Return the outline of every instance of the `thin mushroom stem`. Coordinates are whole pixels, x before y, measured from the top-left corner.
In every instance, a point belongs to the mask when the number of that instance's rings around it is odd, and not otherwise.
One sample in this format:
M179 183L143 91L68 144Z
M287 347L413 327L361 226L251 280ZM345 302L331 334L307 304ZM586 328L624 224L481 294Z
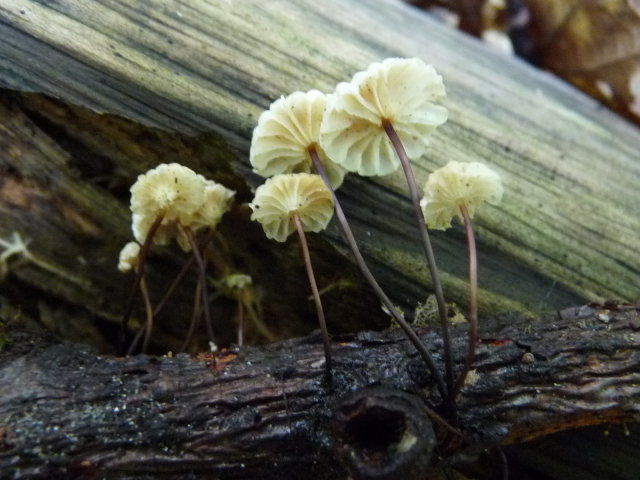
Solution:
M209 339L212 344L216 346L215 337L213 331L211 316L209 305L207 292L206 271L206 263L201 254L200 247L195 240L193 233L190 229L180 226L181 230L186 236L193 252L198 266L198 282L201 286L201 291L202 307L206 326Z
M259 307L257 313L251 301L247 299L246 294L243 294L243 304L247 314L257 329L267 340L271 341L275 341L277 338L269 329L262 319L263 315L261 310Z
M159 215L153 222L148 231L139 253L138 266L131 291L127 302L127 306L123 315L120 326L120 349L124 351L124 338L129 319L133 311L134 301L141 282L146 264L146 258L151 247L153 238L161 224L164 215Z
M452 396L454 375L453 366L453 361L447 309L439 273L423 213L420 207L420 197L411 165L403 145L391 122L386 119L381 123L397 154L404 172L408 186L423 247L432 280L437 302L444 347L445 374L449 395Z
M241 299L239 293L237 301L238 320L237 341L239 347L243 347L244 333L244 320L243 303Z
M184 277L189 269L195 261L195 255L193 254L183 265L177 276L174 279L164 293L160 301L159 301L154 309L154 315L158 315L177 286Z
M140 342L144 333L144 340L141 352L146 353L153 326L153 321L155 313L153 310L151 303L147 285L144 277L142 277L140 281L140 290L145 304L146 318L145 325L139 329L127 352L127 355L132 355L139 342Z
M325 170L320 160L317 152L314 146L310 146L308 150L315 170L321 177L330 191L335 204L336 214L344 236L364 277L369 283L380 300L403 330L423 359L432 373L443 399L447 399L447 391L442 376L436 366L428 350L411 327L398 312L397 309L382 289L368 267L360 251L335 191L330 183Z
M328 381L331 382L332 375L331 370L332 365L331 358L330 338L327 327L323 309L314 274L309 251L308 245L302 223L298 214L294 213L292 218L298 234L305 264L307 274L314 299L318 319L323 341L324 348L326 373Z
M174 279L167 289L165 291L162 297L155 307L154 311L154 315L157 316L166 303L173 292L177 286L184 277L191 266L196 260L195 253L192 252L192 254L189 258L183 265L177 276ZM210 241L211 237L211 231L209 231L202 241L202 248Z
M475 239L471 219L467 209L464 205L459 207L463 218L467 238L469 257L469 324L468 351L463 368L456 381L453 396L454 400L458 394L475 359L475 352L477 340L477 321L478 317L477 296L477 257Z
M188 347L191 342L195 329L198 324L198 320L201 314L201 289L202 287L201 282L198 281L196 285L192 314L188 331L183 344L180 350L184 352Z
M151 303L146 281L145 278L141 278L140 288L141 292L144 299L147 318L144 339L142 346L142 352L146 354L153 329L154 313L153 308Z

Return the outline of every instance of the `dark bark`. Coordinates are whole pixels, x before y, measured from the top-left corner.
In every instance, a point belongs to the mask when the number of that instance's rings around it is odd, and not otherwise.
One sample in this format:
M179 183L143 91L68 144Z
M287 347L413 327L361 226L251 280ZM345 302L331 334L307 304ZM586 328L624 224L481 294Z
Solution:
M460 426L465 439L459 440L431 418L425 406L438 411L440 404L438 393L419 358L398 330L381 333L364 332L334 343L334 384L325 386L321 338L309 337L212 355L120 358L98 356L85 346L53 344L14 333L0 358L0 473L6 479L48 478L345 478L348 470L354 478L424 478L437 462L454 464L472 459L481 449L499 444L507 445L580 426L634 421L640 412L640 310L635 306L591 306L565 310L551 318L532 320L520 318L485 322L474 367L478 376L464 387L459 401ZM465 326L454 329L456 361L461 365L465 350ZM441 366L440 341L432 331L420 333Z

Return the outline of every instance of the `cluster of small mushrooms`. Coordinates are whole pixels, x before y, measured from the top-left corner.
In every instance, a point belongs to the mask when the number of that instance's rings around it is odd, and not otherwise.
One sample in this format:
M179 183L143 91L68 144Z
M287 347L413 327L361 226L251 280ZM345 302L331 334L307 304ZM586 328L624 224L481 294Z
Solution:
M446 122L449 111L439 103L446 95L442 78L433 67L418 59L389 58L358 73L348 82L339 83L334 93L328 94L315 90L293 93L277 100L260 117L251 140L250 161L255 173L268 179L255 190L251 219L261 223L267 238L283 242L294 232L298 234L324 340L326 376L331 379L331 358L330 341L304 232L318 232L326 228L334 213L360 269L386 308L405 332L428 366L443 396L453 402L472 364L475 350L477 321L477 274L475 246L471 221L477 208L485 202L496 204L501 200L503 190L499 176L486 165L476 162L451 162L430 175L420 196L409 160L424 155L435 129ZM425 346L376 281L361 254L335 191L349 172L367 176L391 174L401 167L405 174L418 228L436 296L445 348L445 378L440 374ZM182 249L199 257L200 248L196 240L198 232L214 229L233 198L233 192L177 164L161 165L141 176L131 189L131 205L135 243L127 245L121 255L121 269L135 268L141 278L141 263L150 243L163 244L175 239ZM454 217L464 224L468 236L470 286L469 349L464 369L454 378L448 328L447 309L427 228L444 229L449 228ZM201 283L204 307L206 283ZM150 331L151 313L146 327Z

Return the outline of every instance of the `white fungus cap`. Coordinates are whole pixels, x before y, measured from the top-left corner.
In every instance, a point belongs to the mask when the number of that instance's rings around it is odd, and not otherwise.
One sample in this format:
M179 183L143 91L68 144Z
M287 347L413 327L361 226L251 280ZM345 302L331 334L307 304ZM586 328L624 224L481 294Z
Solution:
M267 177L283 173L301 172L309 173L313 170L308 147L314 146L325 169L331 185L337 189L342 183L347 170L329 160L319 143L319 131L328 96L317 90L306 92L295 92L272 103L269 109L261 114L253 134L250 152L250 161L256 174Z
M123 272L128 272L136 268L138 264L139 259L140 245L136 242L129 242L124 246L119 255L118 271Z
M238 273L233 273L225 276L222 280L224 286L230 289L235 290L239 290L251 285L253 284L252 277L246 274Z
M334 206L331 194L319 175L305 173L281 174L268 179L256 191L254 199L250 206L253 211L251 219L261 223L268 238L283 242L295 229L293 215L297 213L301 221L304 231L318 232L326 228L332 216Z
M435 103L446 96L443 80L433 67L418 59L387 58L384 62L371 64L366 71L357 73L349 83L340 83L328 102L320 131L320 144L332 160L352 172L367 176L393 173L400 165L397 155L382 126L383 119L391 122L403 144L409 159L420 157L426 149L432 131L447 120L448 112L446 108Z
M427 224L430 228L443 230L450 227L452 218L457 217L462 223L463 219L459 208L464 205L472 219L476 209L485 202L496 204L500 202L503 194L503 187L499 175L484 164L479 162L459 162L451 161L445 166L433 172L429 177L424 188L424 196L420 203Z
M163 246L176 238L181 247L186 251L190 250L190 245L179 226L188 228L194 233L203 228L215 228L222 216L230 207L231 200L236 192L205 178L186 167L175 163L170 164L162 164L140 176L131 188L132 229L135 239L140 243L144 243L150 228L158 216L164 216L152 242Z

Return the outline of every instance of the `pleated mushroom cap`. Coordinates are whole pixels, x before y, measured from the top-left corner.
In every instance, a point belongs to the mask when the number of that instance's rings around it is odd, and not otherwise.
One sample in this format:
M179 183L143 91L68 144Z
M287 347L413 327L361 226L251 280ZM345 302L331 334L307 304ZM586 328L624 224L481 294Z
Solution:
M135 240L143 244L154 221L162 214L162 220L153 238L153 244L164 245L175 239L185 251L191 250L189 243L179 226L188 228L194 233L203 228L215 228L222 216L230 207L230 203L235 192L215 182L206 179L189 168L176 163L162 164L140 176L131 188L132 228Z
M295 231L293 215L298 214L304 231L318 232L326 228L333 214L334 205L331 194L319 175L305 173L281 174L270 178L256 190L254 199L250 206L253 211L251 219L261 223L267 237L283 243L289 235Z
M250 161L256 173L264 177L268 177L279 174L299 172L310 173L313 169L308 147L314 146L325 169L331 185L336 189L342 184L346 170L329 159L319 144L319 131L328 96L317 90L306 92L295 92L274 102L267 111L262 113L253 132L250 154Z
M390 121L403 143L409 159L419 158L426 150L432 131L447 120L448 113L446 108L435 103L443 99L446 95L442 78L433 67L418 59L389 58L379 63L372 63L366 71L356 73L351 82L338 84L336 91L329 99L320 130L320 145L331 159L348 170L365 176L384 175L394 172L400 165L396 153L383 128L383 121Z
M127 272L132 270L136 268L138 264L139 260L140 245L136 242L128 242L123 248L120 253L119 256L118 270L122 272Z
M472 219L476 210L484 203L498 204L501 200L503 193L503 187L499 175L484 164L479 162L451 162L430 174L424 188L424 196L420 204L427 224L430 228L443 230L450 227L452 219L456 217L463 222L460 207L465 206Z

